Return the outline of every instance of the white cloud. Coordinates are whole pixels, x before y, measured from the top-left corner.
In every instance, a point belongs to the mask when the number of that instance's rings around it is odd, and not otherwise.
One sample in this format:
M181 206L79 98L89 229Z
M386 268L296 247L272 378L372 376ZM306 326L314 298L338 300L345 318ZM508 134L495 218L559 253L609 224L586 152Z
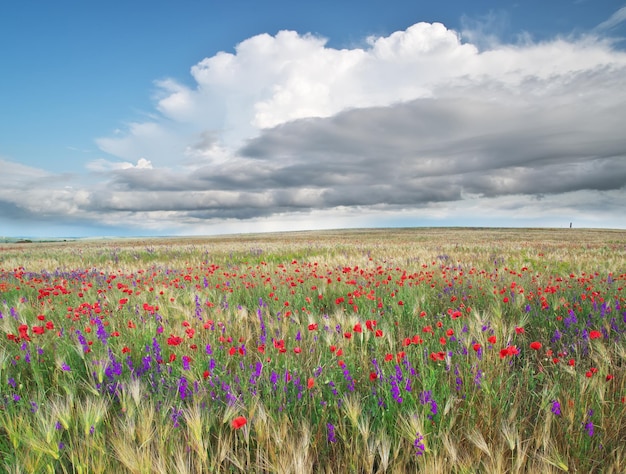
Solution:
M18 202L10 189L0 193L0 206L26 208L34 214L54 211L116 226L121 222L153 229L200 233L218 229L259 229L360 226L402 221L414 223L491 218L501 222L556 223L561 219L618 226L626 203L626 139L622 131L626 116L626 53L615 49L609 40L593 36L511 45L493 44L487 49L462 41L460 35L441 24L420 23L385 37L370 37L363 48L341 50L328 47L324 38L287 31L255 36L237 44L234 54L221 52L191 67L194 88L169 79L157 82L156 115L149 121L130 124L125 131L97 140L101 150L119 159L98 159L86 165L95 181L88 186L66 179L74 188L49 192L47 203L41 203L47 184ZM18 183L45 182L51 174L4 162Z
M129 162L116 161L116 162L103 159L97 159L87 163L86 168L91 171L98 172L105 172L117 170L136 169L153 169L152 163L144 158L139 158L136 165Z
M597 31L603 31L610 30L614 28L620 24L626 21L626 5L615 12L610 18L603 22L599 24L596 28Z

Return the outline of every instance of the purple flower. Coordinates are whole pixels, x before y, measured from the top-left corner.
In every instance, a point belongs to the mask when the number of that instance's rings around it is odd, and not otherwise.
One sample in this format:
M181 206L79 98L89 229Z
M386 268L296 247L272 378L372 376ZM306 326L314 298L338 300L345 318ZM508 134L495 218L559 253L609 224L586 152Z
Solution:
M263 318L261 308L257 309L257 313L260 323L260 331L261 329L260 342L261 344L265 344L267 339L267 334L266 329ZM259 304L262 306L263 302L260 298Z
M334 425L330 423L327 423L327 439L329 443L334 443L336 442L335 429Z
M96 334L98 338L103 345L106 345L107 343L108 334L100 318L95 318L95 322L98 327Z
M181 377L179 381L178 388L180 398L183 400L185 399L188 393L188 382L186 378L185 377Z
M558 400L553 400L551 408L551 412L557 416L560 416L561 414L561 406Z
M416 456L420 456L424 454L425 450L425 446L423 442L424 437L421 434L417 433L417 436L413 444L415 449L415 454Z
M400 390L396 380L394 377L390 377L391 391L392 396L397 403L402 404L403 400L400 394Z
M592 421L591 418L594 412L590 409L588 412L588 419L586 423L585 424L585 429L587 432L588 436L592 437L594 433L594 426Z

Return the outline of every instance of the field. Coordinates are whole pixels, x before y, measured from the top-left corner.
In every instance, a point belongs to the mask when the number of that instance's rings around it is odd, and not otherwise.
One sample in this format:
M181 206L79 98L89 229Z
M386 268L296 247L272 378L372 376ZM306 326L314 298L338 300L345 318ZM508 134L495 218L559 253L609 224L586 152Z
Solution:
M626 231L561 229L390 229L285 233L198 238L103 240L0 244L0 472L53 473L356 472L501 473L626 472Z

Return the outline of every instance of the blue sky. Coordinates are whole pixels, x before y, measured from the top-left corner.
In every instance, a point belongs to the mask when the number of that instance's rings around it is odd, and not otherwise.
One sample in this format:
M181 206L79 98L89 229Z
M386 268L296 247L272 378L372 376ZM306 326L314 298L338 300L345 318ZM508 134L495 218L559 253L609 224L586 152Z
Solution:
M561 226L626 228L626 139L623 132L626 111L626 3L604 0L387 2L341 1L116 1L23 1L0 5L0 236L175 235L372 226Z

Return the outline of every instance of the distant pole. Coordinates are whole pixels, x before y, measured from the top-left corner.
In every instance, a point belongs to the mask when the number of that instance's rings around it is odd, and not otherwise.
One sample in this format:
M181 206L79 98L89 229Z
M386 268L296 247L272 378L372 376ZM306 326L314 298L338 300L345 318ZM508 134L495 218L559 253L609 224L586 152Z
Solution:
M572 222L571 221L569 227L571 230L572 226Z

